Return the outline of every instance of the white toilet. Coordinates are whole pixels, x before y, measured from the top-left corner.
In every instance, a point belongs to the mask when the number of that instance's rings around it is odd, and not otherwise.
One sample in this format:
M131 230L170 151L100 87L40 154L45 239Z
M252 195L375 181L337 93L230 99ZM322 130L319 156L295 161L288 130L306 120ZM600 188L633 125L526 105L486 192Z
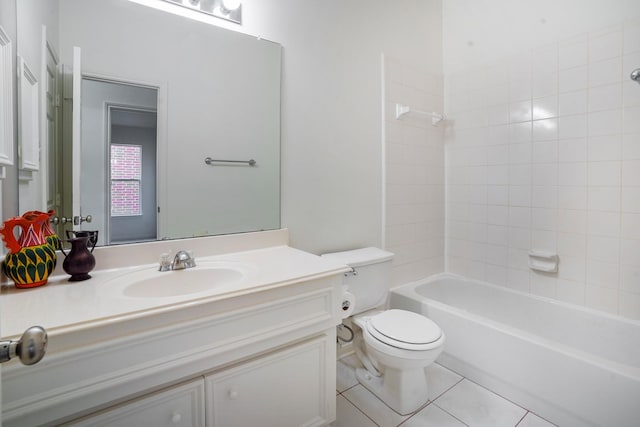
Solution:
M391 265L393 254L377 248L367 248L321 255L352 267L353 271L345 274L344 285L347 291L354 295L354 308L352 322L358 327L355 331L354 348L358 357L367 369L357 369L356 374L359 382L399 414L405 415L414 412L428 401L428 388L424 369L433 362L443 350L445 335L436 324L422 315L404 310L380 310L376 308L384 304L388 292L391 275Z

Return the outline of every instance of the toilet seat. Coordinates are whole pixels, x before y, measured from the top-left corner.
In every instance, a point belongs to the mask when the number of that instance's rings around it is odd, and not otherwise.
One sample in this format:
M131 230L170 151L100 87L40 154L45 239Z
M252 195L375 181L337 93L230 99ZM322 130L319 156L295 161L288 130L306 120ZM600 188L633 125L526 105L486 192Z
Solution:
M419 314L404 310L391 309L380 313L369 318L365 326L371 337L384 344L400 349L418 351L424 351L429 350L440 344L440 340L443 334L440 328L431 320Z

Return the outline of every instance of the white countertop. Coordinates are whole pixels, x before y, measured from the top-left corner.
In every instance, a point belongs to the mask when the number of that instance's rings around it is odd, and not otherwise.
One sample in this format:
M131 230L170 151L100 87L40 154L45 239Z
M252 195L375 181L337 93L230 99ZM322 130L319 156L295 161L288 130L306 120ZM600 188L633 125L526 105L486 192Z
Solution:
M18 289L11 285L3 285L0 294L0 321L3 339L19 337L29 326L38 325L44 327L51 336L72 331L78 331L119 321L147 316L226 299L270 288L286 286L296 282L334 275L347 270L343 264L286 246L274 246L259 249L195 258L199 266L209 263L223 263L240 265L245 274L242 279L231 286L214 287L209 291L178 296L155 298L126 297L118 288L118 277L127 273L143 269L157 269L158 263L115 269L96 270L90 273L93 278L79 282L69 282L67 275L51 276L47 285L31 289ZM169 272L177 276L181 272Z

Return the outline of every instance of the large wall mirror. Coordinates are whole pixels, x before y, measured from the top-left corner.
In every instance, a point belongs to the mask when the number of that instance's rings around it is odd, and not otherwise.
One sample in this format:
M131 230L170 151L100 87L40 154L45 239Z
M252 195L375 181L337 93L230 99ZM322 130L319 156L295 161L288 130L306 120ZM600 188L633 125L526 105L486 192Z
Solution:
M55 209L60 219L58 234L69 228L99 230L99 245L275 229L280 227L280 115L281 45L167 13L126 0L18 0L17 5L17 53L38 81L40 166L19 170L19 211ZM91 223L81 221L91 216Z

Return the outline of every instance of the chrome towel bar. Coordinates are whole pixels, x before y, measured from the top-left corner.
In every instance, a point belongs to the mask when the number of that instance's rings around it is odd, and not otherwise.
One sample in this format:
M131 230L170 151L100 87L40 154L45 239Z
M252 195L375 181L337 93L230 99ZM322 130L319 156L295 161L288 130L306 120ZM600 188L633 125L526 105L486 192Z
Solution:
M247 160L232 160L214 159L210 157L206 157L204 161L206 165L214 165L218 163L226 163L243 164L247 164L250 166L254 166L258 163L253 159Z

